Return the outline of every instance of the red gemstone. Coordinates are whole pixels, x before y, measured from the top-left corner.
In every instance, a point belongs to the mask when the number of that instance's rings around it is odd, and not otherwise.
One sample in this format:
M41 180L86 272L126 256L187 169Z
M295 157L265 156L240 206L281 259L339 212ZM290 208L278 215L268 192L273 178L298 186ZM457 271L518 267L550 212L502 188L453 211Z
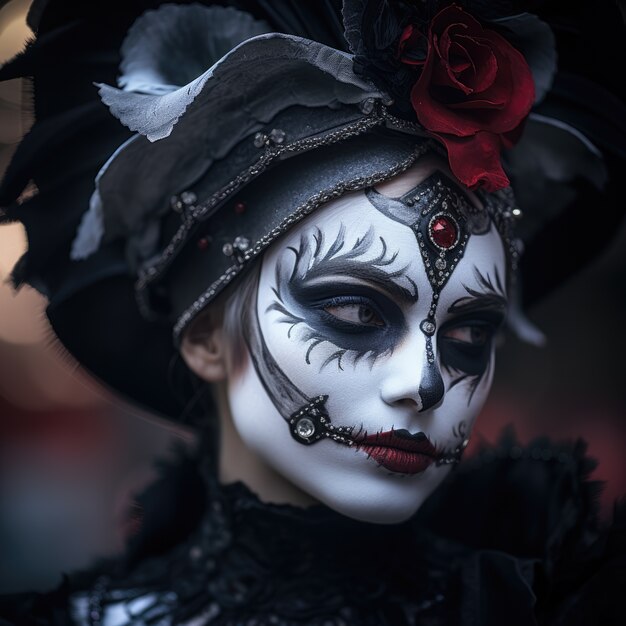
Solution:
M235 213L240 214L244 213L246 209L246 204L243 202L237 202L234 207Z
M439 216L430 224L430 235L433 242L441 248L447 249L453 246L457 239L457 229L455 224L451 220L444 216Z
M201 237L197 242L197 246L200 251L202 251L206 250L209 246L209 239L206 237Z

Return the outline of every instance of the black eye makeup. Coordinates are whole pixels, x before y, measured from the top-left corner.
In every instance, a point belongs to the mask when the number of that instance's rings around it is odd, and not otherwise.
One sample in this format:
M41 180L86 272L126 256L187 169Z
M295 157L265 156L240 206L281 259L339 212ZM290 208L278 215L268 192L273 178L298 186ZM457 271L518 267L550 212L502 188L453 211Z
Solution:
M456 300L447 310L453 317L440 328L438 334L438 349L441 366L451 375L455 377L450 384L451 388L462 382L468 382L470 391L468 405L476 389L492 364L493 339L503 324L506 316L507 302L504 287L497 267L493 268L492 275L482 273L475 265L474 274L479 288L464 286L467 296Z
M367 283L340 282L341 277L337 277L332 281L318 284L308 285L306 280L291 282L288 286L289 309L294 311L307 327L304 333L304 340L312 342L313 347L327 341L337 347L338 351L332 360L337 360L339 365L343 363L343 358L348 352L355 362L366 356L372 362L381 355L390 353L406 331L406 320L400 307L391 299ZM310 349L306 358L309 363Z
M438 348L440 360L442 367L472 376L483 376L491 359L493 340L504 320L504 314L488 310L484 310L481 314L471 317L458 318L442 326L438 333Z
M289 276L277 264L275 293L277 300L268 308L279 311L284 315L279 321L292 324L289 331L298 324L303 324L304 329L300 336L308 345L305 359L309 364L312 350L325 341L332 344L338 349L322 364L322 368L336 360L340 370L348 357L355 364L364 357L372 364L382 355L391 353L406 331L407 325L401 304L415 302L418 298L416 285L404 273L406 268L392 270L388 267L395 261L398 253L390 253L383 237L375 239L372 228L350 248L344 246L345 231L343 225L326 255L321 255L323 235L318 229L312 238L302 238L298 248L289 248L296 260L294 268ZM375 243L381 251L373 260L364 261L358 258L371 249Z

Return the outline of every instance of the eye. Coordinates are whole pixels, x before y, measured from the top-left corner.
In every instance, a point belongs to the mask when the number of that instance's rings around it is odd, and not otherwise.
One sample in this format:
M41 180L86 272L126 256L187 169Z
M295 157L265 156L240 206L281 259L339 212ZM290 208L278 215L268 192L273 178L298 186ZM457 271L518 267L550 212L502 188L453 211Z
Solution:
M372 307L365 304L345 304L347 305L328 306L324 308L325 311L336 318L345 322L361 326L380 327L385 326L384 322L378 314Z
M466 325L447 329L442 334L443 337L478 347L482 347L490 340L492 333L487 327L480 325Z
M468 374L472 376L481 376L487 368L492 355L493 339L502 322L502 316L492 316L485 315L480 319L475 318L464 320L457 320L448 326L443 326L438 333L438 344L441 362L444 367L451 368Z

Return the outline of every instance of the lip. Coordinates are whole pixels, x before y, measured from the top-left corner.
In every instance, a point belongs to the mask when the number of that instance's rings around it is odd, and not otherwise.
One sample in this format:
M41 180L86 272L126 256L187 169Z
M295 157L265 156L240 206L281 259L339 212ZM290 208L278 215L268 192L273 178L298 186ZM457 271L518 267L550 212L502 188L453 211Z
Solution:
M415 474L425 471L430 465L438 460L442 455L429 440L425 433L421 432L413 434L404 429L396 430L392 430L367 436L357 440L357 449L361 450L383 467L394 472L406 474Z

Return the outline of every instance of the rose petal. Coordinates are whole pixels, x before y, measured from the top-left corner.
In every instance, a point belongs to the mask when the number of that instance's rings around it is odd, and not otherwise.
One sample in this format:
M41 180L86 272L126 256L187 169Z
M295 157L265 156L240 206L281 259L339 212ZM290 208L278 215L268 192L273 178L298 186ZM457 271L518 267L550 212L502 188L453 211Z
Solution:
M456 74L459 74L470 68L473 68L472 54L458 42L454 42L450 48L450 52L447 64L450 70Z
M399 40L398 49L398 57L401 62L410 65L422 65L425 61L422 59L418 59L411 55L411 52L417 49L421 49L420 41L423 37L423 35L416 25L409 24L404 30Z
M506 101L488 100L477 97L476 99L448 103L448 106L452 109L461 109L466 110L479 109L485 109L485 114L488 118L492 109L498 111L503 109L506 105Z
M450 47L453 41L457 40L461 36L466 35L467 27L461 23L454 23L449 25L448 25L440 36L436 37L436 45L435 47L438 54L444 62L449 58L450 52ZM433 29L432 33L437 33Z
M454 47L458 48L456 56L457 58L454 67L450 64L449 60L441 59L439 64L434 67L433 74L433 84L444 86L448 86L460 90L466 95L472 93L473 89L462 82L457 78L457 75L471 66L471 60L466 52L455 43Z
M435 15L431 21L430 28L431 32L443 32L449 26L461 26L466 35L471 35L483 33L483 27L473 16L466 12L460 7L456 5L450 5Z
M531 71L523 55L504 38L494 31L485 31L486 38L492 43L494 52L497 56L499 64L498 75L502 74L509 78L511 94L509 112L511 120L517 119L517 123L511 122L509 127L498 132L505 132L517 126L520 120L527 116L534 102L535 88Z
M534 85L529 68L522 54L496 32L483 28L480 23L457 6L452 5L439 12L431 22L427 40L427 54L421 73L410 94L412 105L421 124L455 153L449 157L457 169L469 168L474 174L464 174L463 178L474 186L480 178L488 186L503 185L508 182L500 164L499 155L503 145L510 145L534 102ZM472 162L463 167L460 156ZM477 149L481 158L475 156Z
M529 69L520 53L503 40L509 50L508 55L500 54L498 60L498 72L492 86L487 90L481 93L481 97L464 100L460 99L454 102L430 88L433 82L433 55L429 53L421 75L411 91L411 101L420 122L425 128L432 131L461 136L468 136L482 130L499 134L516 128L529 111L534 100L534 86ZM495 52L501 49L498 41L498 46ZM481 109L484 102L484 110Z
M448 155L451 170L460 181L472 190L480 186L490 193L506 187L511 183L502 168L500 155L501 143L499 136L489 132L480 132L473 136L462 138L452 136L435 134L434 136L445 145Z
M474 38L465 37L460 39L458 44L460 48L462 42L466 54L471 61L473 73L471 77L459 77L463 82L471 85L474 93L479 93L488 89L494 84L498 70L498 64L493 51L490 46L479 40Z

